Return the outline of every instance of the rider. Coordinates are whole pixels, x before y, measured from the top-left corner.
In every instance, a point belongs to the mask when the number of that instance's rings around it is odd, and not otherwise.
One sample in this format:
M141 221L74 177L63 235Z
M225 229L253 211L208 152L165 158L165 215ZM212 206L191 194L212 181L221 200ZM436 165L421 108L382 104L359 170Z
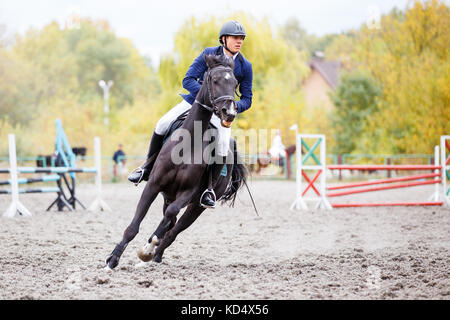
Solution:
M237 107L237 112L240 113L250 108L252 101L252 81L253 75L251 63L243 57L240 52L246 33L242 25L237 21L232 21L225 23L222 27L219 34L219 40L222 46L207 48L197 57L189 68L182 82L184 88L189 91L189 94L182 94L183 101L167 112L157 123L150 144L147 156L147 160L155 154L158 154L162 146L164 137L171 123L179 116L191 108L200 89L207 66L203 56L206 55L226 55L233 58L235 63L234 68L235 77L240 85L239 90L241 94L240 101L236 101ZM221 140L226 139L229 141L231 129L221 126L217 116L213 115L211 121L218 129L219 147L217 151L217 155L225 157L229 149L220 148L220 145L228 148L229 143L220 143ZM151 171L154 162L137 168L129 175L128 179L132 182L136 184L143 180L147 181ZM209 192L204 192L200 200L202 206L208 208L215 208L214 195ZM213 164L212 176L213 182L218 178L223 168L223 164Z

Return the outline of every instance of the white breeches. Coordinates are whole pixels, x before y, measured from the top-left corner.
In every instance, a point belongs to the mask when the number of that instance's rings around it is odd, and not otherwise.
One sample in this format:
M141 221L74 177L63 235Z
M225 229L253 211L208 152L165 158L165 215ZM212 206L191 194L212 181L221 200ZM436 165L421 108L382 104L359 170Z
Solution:
M167 131L171 123L179 116L183 113L191 108L191 105L183 99L179 104L175 106L171 109L165 114L161 118L157 123L155 128L155 132L159 135L164 135ZM222 156L227 156L229 149L231 134L231 128L222 127L220 118L213 114L210 122L218 129L217 150L216 148L217 155Z

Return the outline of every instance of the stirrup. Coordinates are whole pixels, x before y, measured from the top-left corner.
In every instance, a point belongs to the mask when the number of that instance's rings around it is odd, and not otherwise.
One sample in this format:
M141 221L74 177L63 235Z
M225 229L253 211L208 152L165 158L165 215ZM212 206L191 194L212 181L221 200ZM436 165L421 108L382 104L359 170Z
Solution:
M210 193L213 197L215 203L216 201L216 195L213 189L206 189L202 194L200 198L200 200L199 202L201 207L206 208L215 208L215 206L207 206L202 203L203 196L207 193Z
M139 169L141 172L140 179L136 182L134 184L135 186L139 186L138 185L142 180L144 176L144 174L146 169L141 167L137 167L139 168L134 169L132 173L137 171Z

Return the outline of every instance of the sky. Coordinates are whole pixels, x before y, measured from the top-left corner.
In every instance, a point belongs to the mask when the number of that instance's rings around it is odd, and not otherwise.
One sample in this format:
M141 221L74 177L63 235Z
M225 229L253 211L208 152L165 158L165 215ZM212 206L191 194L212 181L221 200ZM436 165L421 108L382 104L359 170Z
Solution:
M262 0L156 0L38 0L0 0L0 24L6 25L8 34L23 33L30 28L41 28L52 21L58 21L62 27L67 18L74 13L82 17L88 17L94 19L106 19L110 24L117 35L130 39L142 55L150 56L154 65L158 65L160 56L172 50L174 36L184 21L190 17L205 18L211 15L219 16L225 16L236 11L243 11L250 14L259 19L266 17L274 28L283 24L290 18L296 18L307 32L319 36L330 33L338 33L359 28L362 24L375 20L382 14L388 13L392 8L396 7L403 10L412 3L412 0L309 0L278 0L274 1Z

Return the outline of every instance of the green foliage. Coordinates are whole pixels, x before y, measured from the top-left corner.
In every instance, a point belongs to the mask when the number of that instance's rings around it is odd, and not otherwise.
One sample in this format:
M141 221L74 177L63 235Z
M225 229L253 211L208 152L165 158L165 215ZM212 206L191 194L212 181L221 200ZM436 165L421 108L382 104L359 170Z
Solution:
M308 34L306 29L302 28L300 22L295 18L290 18L284 25L280 30L281 36L290 44L294 46L298 50L307 54L308 57L311 57L317 51L324 52L327 47L332 43L337 36L336 34L329 34L322 36L317 36L312 34Z
M450 71L448 22L450 18L450 8L442 1L416 1L408 10L393 10L382 18L378 29L362 25L359 30L319 37L307 33L298 20L293 19L274 31L267 18L259 19L243 12L237 12L230 15L187 19L174 37L174 51L160 59L158 70L153 70L148 58L141 55L128 39L119 38L105 21L80 19L79 28L60 27L55 21L39 30L31 29L24 35L11 37L4 26L0 26L0 155L7 156L7 133L15 132L19 152L23 155L52 153L55 132L54 119L61 118L72 146L85 146L91 150L93 136L101 135L104 154L112 154L118 143L123 143L128 155L144 155L152 132L157 121L164 113L181 101L182 80L189 66L204 48L218 45L218 35L221 25L231 19L239 20L248 32L241 52L251 61L253 69L253 103L251 109L237 116L233 129L281 129L285 146L295 143L294 134L287 129L293 124L298 124L301 132L327 134L334 153L431 153L440 136L450 132ZM333 97L335 110L328 114L324 106L319 105L310 112L306 110L303 88L304 81L311 72L307 63L314 51L324 51L326 59L340 61L345 74ZM108 129L103 123L103 93L97 82L102 79L115 81L110 93L110 124Z
M358 71L354 71L342 77L341 81L336 90L333 96L333 102L335 106L335 110L332 115L331 122L334 132L334 136L335 142L333 148L333 153L351 153L356 149L359 139L365 128L367 119L376 111L377 107L376 99L380 95L381 90L376 82L371 76Z
M110 93L110 131L115 131L121 124L117 116L123 108L146 101L147 108L157 101L161 91L158 77L149 64L147 59L139 54L129 40L117 37L106 22L80 19L80 28L62 28L54 21L40 30L31 29L23 36L17 36L13 45L0 45L0 118L2 129L27 127L27 131L20 138L31 143L24 148L30 155L44 152L51 153L54 145L54 119L61 118L72 144L80 146L92 146L92 136L106 134L107 131L103 124L103 93L97 82L102 79L115 81ZM118 144L113 143L112 149Z
M450 8L443 3L434 0L422 2L417 1L411 9L402 14L394 12L382 18L380 30L360 29L360 44L357 49L360 65L374 76L377 82L383 85L383 92L378 104L378 109L369 120L366 130L362 136L359 151L366 153L432 153L433 147L439 143L439 136L450 133L450 65L449 52L450 34L448 30L448 21L450 21Z
M217 46L220 27L227 21L233 19L239 20L245 27L247 35L242 48L242 54L251 61L253 70L253 101L251 109L239 115L235 121L235 128L246 129L256 129L260 128L269 129L279 128L288 134L288 129L293 123L302 122L303 96L301 92L301 85L309 71L306 62L306 54L298 51L293 45L288 43L280 36L274 34L267 19L260 20L241 12L221 18L213 17L202 20L192 18L185 22L175 37L174 52L170 55L165 56L161 61L158 74L164 91L162 97L160 109L168 110L181 100L176 94L184 92L181 83L189 66L205 47ZM294 143L294 137L287 137L287 143Z

